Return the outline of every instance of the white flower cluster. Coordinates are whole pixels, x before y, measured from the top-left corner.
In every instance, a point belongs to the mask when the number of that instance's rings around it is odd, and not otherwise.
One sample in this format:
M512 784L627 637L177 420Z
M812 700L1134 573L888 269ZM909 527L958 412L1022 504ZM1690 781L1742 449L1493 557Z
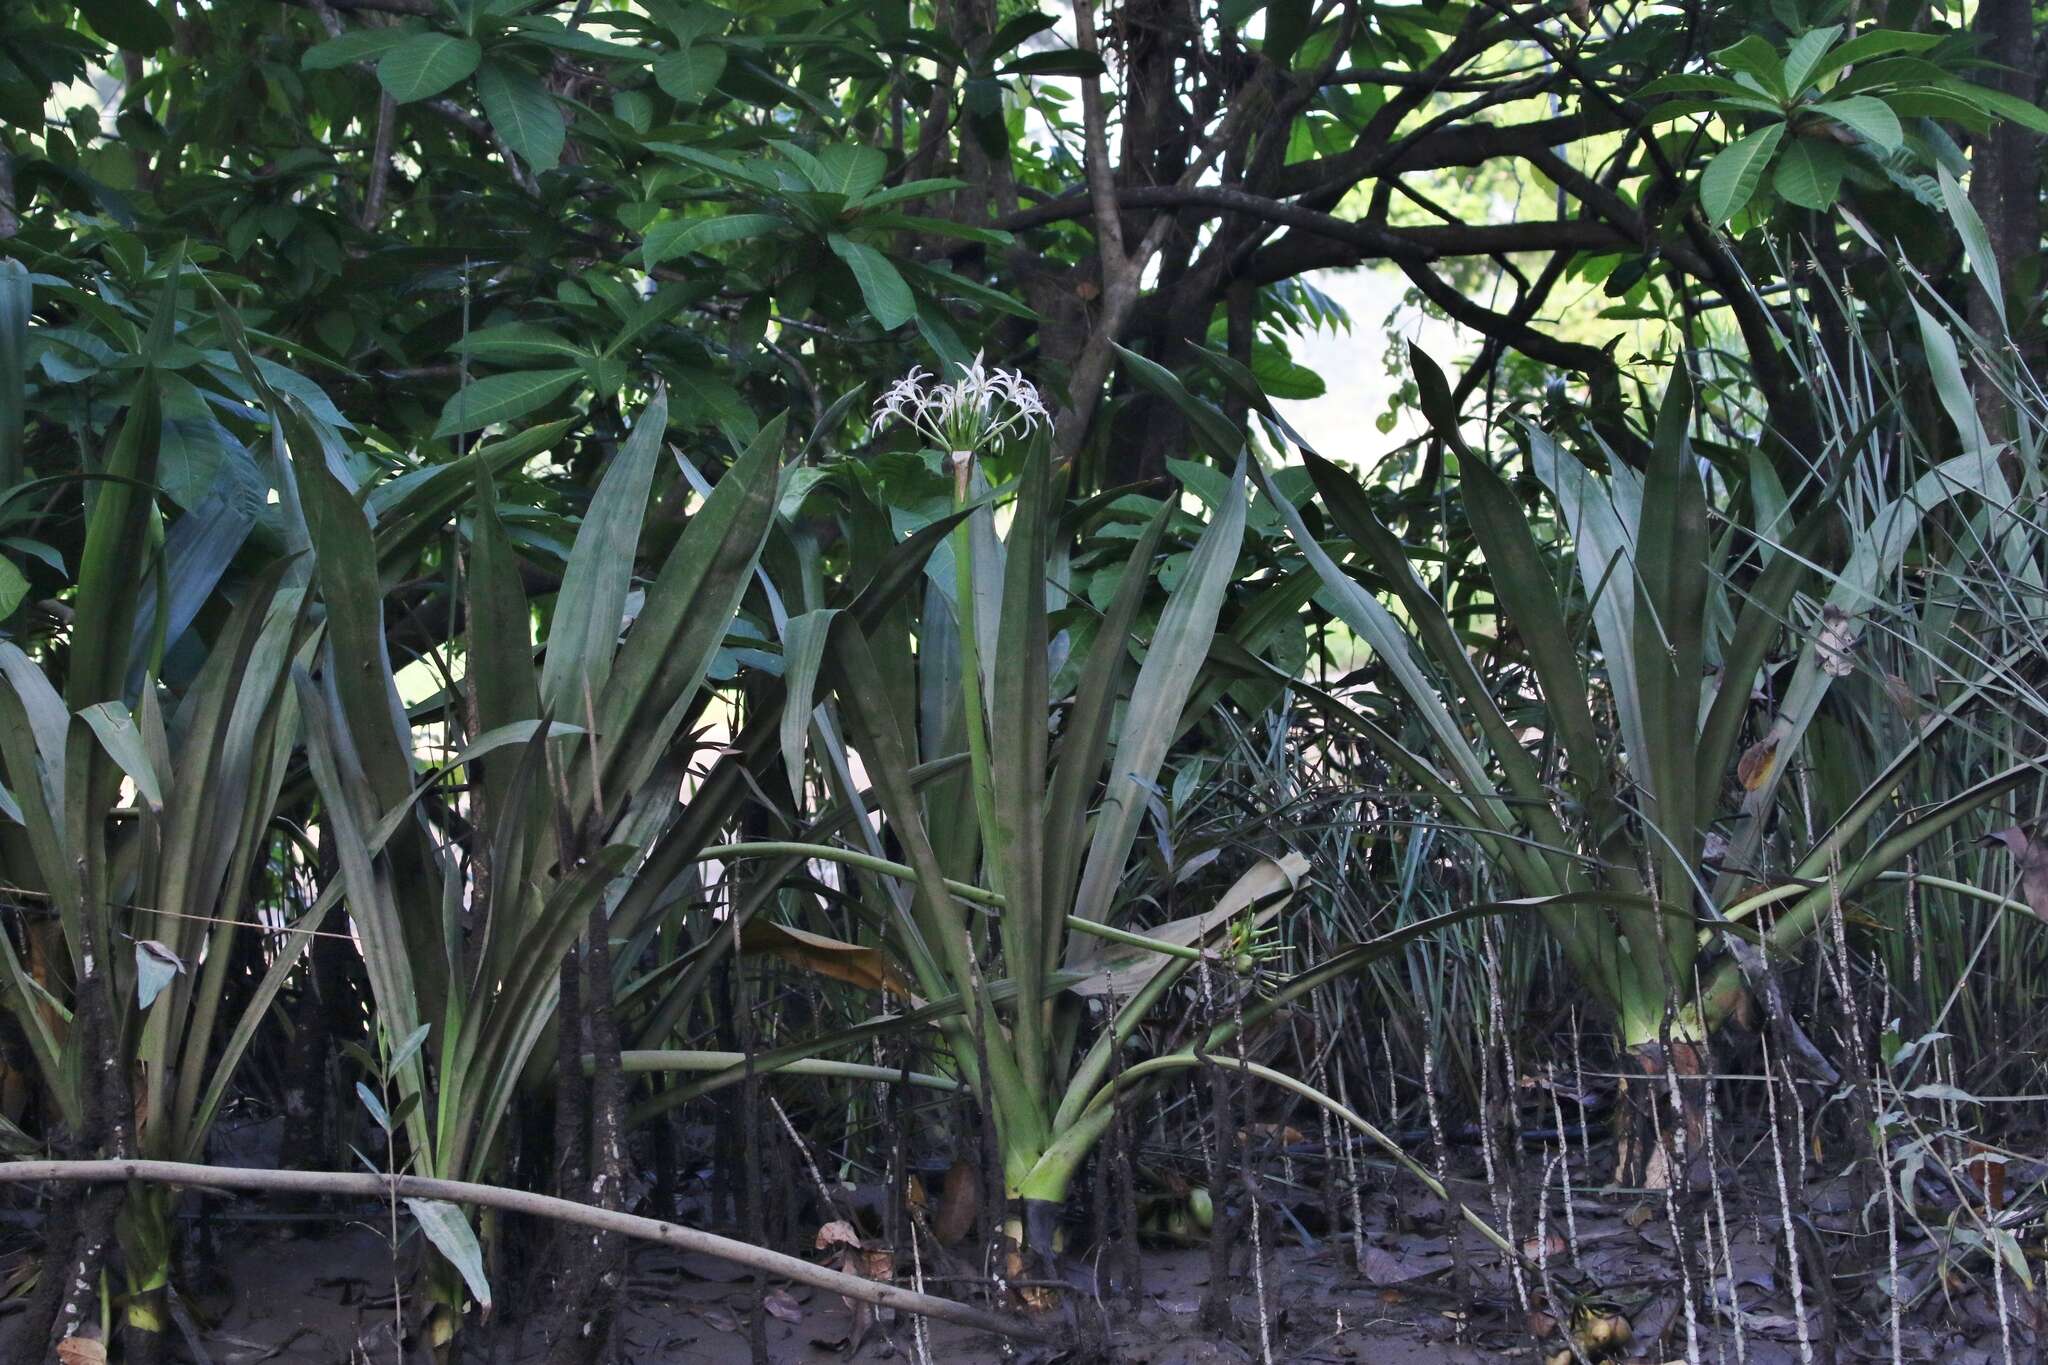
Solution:
M886 391L876 405L870 432L878 432L892 420L907 423L960 464L992 445L1051 423L1051 417L1035 388L1017 371L985 368L980 353L955 382L944 384L918 366Z

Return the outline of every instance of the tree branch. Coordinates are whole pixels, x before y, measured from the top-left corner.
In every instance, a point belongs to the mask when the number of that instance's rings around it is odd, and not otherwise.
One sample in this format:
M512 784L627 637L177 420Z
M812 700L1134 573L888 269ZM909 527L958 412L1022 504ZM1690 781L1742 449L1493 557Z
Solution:
M137 1160L0 1162L0 1184L64 1182L98 1184L138 1182L209 1189L354 1196L373 1199L422 1198L503 1210L577 1225L701 1253L864 1302L1026 1340L1050 1340L1051 1332L1039 1324L834 1270L784 1254L681 1225L530 1192L476 1183L387 1174L229 1168L192 1163Z

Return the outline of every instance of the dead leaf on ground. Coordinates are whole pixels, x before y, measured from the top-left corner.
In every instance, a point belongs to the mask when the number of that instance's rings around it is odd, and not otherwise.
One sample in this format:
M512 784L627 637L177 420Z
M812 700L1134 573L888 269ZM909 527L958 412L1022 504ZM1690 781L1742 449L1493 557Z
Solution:
M815 1248L821 1250L834 1246L846 1246L856 1248L860 1246L861 1240L856 1230L846 1220L835 1220L820 1227L814 1241Z
M939 1207L933 1226L934 1235L942 1246L952 1246L964 1239L972 1229L977 1218L980 1198L980 1182L975 1166L964 1160L957 1160L947 1171L942 1189Z
M85 1336L73 1335L59 1342L55 1352L59 1365L107 1365L108 1357L107 1348L103 1342Z
M803 1318L803 1308L787 1290L775 1289L766 1294L762 1301L763 1308L771 1315L786 1322L795 1323Z
M699 1311L700 1318L708 1325L722 1332L737 1334L741 1329L741 1323L734 1315L718 1308L706 1308Z

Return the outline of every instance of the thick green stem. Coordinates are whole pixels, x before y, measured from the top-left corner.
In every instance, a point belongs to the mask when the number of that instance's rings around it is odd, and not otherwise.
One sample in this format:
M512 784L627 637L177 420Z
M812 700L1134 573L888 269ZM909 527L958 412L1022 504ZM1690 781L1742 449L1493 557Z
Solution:
M992 880L999 878L1003 864L1000 826L995 818L991 762L989 753L980 662L973 563L972 516L961 521L948 536L954 559L955 603L961 661L961 692L976 811L984 846L984 864ZM954 452L955 510L963 510L969 502L969 483L973 462L969 452Z
M1463 1217L1484 1238L1510 1259L1519 1255L1511 1243L1488 1222L1455 1198L1435 1176L1413 1159L1389 1136L1341 1103L1301 1081L1260 1064L1212 1052L1199 1056L1192 1050L1143 1061L1128 1068L1097 1092L1076 1122L1060 1133L1019 1190L1023 1198L1061 1201L1087 1153L1106 1130L1114 1114L1113 1096L1119 1089L1154 1074L1210 1064L1237 1069L1281 1087L1314 1103L1364 1135Z

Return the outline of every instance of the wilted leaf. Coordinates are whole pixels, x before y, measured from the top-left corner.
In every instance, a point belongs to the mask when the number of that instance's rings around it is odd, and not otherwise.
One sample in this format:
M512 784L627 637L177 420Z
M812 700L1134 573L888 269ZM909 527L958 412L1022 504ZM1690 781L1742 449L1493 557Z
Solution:
M742 953L768 953L805 970L869 990L884 990L902 999L920 1004L909 983L891 966L879 948L850 943L789 926L755 918L745 923L739 940Z
M1737 777L1746 791L1756 791L1768 781L1775 765L1778 747L1790 732L1789 722L1780 717L1761 739L1747 749L1738 761Z
M978 1213L981 1189L978 1173L972 1163L959 1159L948 1169L942 1189L939 1210L933 1224L934 1235L941 1245L950 1246L960 1242L972 1229Z
M106 1365L108 1354L104 1342L81 1336L71 1336L58 1343L55 1353L59 1365Z
M1254 923L1263 924L1280 912L1308 869L1308 859L1291 852L1278 859L1264 858L1235 882L1209 911L1142 930L1147 938L1187 948L1207 939L1237 916L1257 906ZM1119 1000L1128 999L1167 962L1158 952L1118 945L1106 947L1089 976L1070 985L1072 992L1087 997L1113 996Z
M814 1247L821 1250L834 1246L859 1247L861 1240L856 1230L846 1220L835 1220L822 1226L814 1238Z
M785 1289L774 1289L763 1297L763 1308L771 1315L781 1320L792 1323L799 1322L803 1316L803 1308Z

